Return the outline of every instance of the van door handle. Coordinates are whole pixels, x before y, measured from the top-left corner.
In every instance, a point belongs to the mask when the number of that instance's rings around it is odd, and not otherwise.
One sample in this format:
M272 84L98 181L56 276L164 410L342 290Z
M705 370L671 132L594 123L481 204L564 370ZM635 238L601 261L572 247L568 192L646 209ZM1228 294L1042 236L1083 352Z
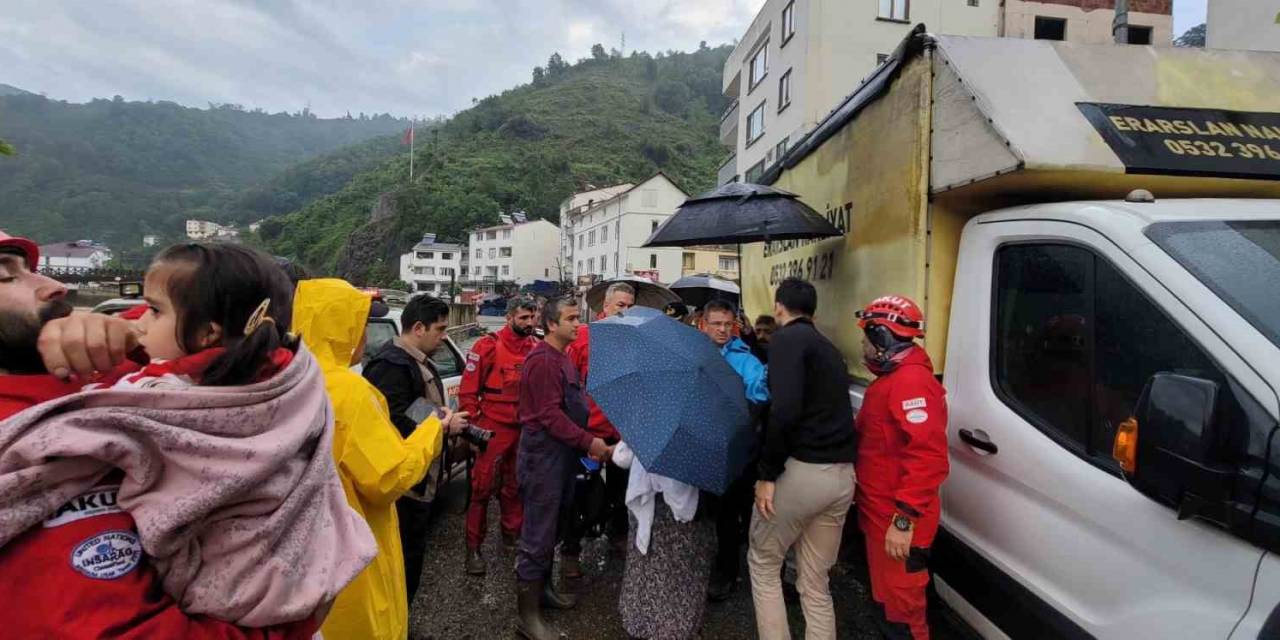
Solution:
M967 429L959 429L959 435L961 440L968 445L973 448L993 455L998 453L998 446L989 440L986 434L980 430L976 433Z

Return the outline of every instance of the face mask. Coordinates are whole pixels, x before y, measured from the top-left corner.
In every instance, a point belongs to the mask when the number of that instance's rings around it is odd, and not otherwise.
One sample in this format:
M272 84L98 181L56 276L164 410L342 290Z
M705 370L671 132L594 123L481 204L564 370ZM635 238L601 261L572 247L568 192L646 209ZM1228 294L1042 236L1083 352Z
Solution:
M864 362L870 371L877 376L888 374L895 370L907 356L911 348L915 346L913 341L898 341L888 329L881 325L872 325L865 330L868 339L876 350L875 356L864 356Z

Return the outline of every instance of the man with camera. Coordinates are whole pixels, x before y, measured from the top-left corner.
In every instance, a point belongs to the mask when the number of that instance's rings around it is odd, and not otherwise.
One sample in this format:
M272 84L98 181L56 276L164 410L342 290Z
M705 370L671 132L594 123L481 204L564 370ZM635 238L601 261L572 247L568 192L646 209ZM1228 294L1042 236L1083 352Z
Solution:
M447 407L443 383L429 356L439 347L445 337L448 323L449 307L444 301L428 295L421 295L410 299L401 316L401 335L385 345L364 368L363 375L386 397L393 424L406 438L417 428L417 422L407 414L411 405L420 398L437 407ZM433 467L425 479L396 502L406 573L408 600L412 602L421 578L432 495L430 484L440 471ZM446 427L448 436L460 435L469 428L466 411L455 412Z
M516 454L520 431L517 415L521 376L526 356L538 343L533 333L538 305L532 297L522 296L510 299L507 306L506 326L476 342L468 356L459 391L459 408L473 416L476 425L495 434L477 456L471 477L472 491L466 519L467 554L465 572L476 576L485 575L486 569L481 550L487 527L487 506L496 486L500 484L499 501L503 542L508 549L514 549L522 524L522 508L516 477Z

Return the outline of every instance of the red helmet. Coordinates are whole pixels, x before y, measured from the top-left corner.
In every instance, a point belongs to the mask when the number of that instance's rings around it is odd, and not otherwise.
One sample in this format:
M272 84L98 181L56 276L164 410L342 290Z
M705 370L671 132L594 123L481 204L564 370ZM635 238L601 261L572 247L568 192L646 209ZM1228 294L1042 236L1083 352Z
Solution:
M923 338L925 333L925 323L923 313L913 301L903 296L883 296L874 300L854 315L859 319L858 326L864 330L871 325L882 325L898 336L905 338Z
M15 237L11 236L0 229L0 251L16 251L20 253L25 257L29 271L35 271L39 263L39 248L35 243L25 238Z

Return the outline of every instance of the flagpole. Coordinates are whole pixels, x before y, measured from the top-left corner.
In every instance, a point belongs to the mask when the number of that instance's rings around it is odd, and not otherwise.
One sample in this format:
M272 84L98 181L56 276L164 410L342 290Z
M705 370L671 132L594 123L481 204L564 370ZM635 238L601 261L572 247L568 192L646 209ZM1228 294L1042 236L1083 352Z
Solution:
M414 146L415 142L414 123L411 119L411 124L409 137L410 137L411 152L409 174L410 184L413 180L414 166Z

